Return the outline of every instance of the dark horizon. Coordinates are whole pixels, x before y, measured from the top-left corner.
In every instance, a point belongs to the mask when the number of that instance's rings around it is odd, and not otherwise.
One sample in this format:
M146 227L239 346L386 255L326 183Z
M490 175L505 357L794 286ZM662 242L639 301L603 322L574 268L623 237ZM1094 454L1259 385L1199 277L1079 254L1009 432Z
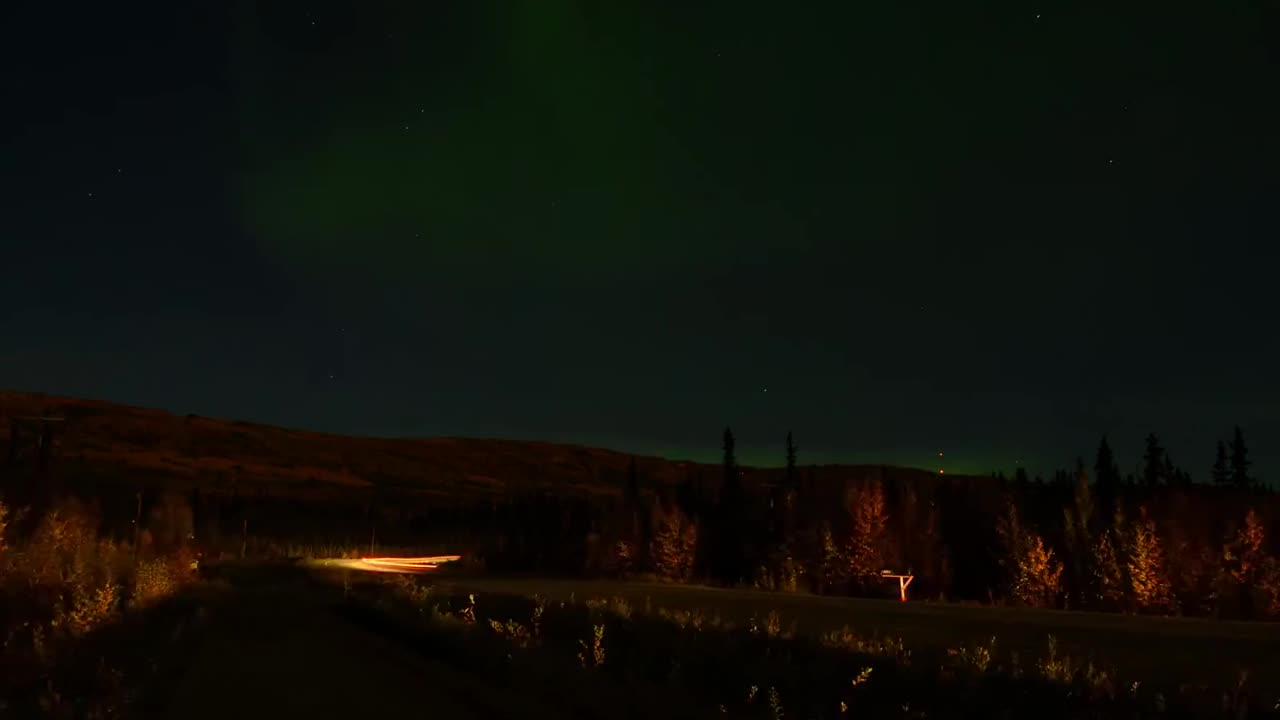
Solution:
M930 466L938 450L961 471L1048 474L1092 457L1104 432L1128 473L1154 431L1180 467L1207 482L1216 442L1243 426L1257 476L1270 481L1280 468L1280 336L1265 329L1278 304L1270 289L1280 223L1271 190L1280 160L1280 94L1269 92L1280 66L1276 7L1027 5L790 9L723 3L599 7L575 2L401 4L327 0L209 7L174 2L65 9L27 3L6 12L3 75L12 100L0 137L1 300L10 314L0 346L0 382L10 387L343 433L537 437L715 459L720 429L733 426L746 460L771 458L791 429L805 457Z
M552 435L514 431L503 434L473 434L444 432L419 434L371 430L354 432L195 411L190 409L141 404L102 397L70 396L55 393L0 388L0 392L16 392L118 404L122 406L161 410L178 417L192 415L221 420L251 422L286 429L347 436L410 440L440 438L458 438L542 442L595 448L674 461L716 465L722 462L723 450L721 445L682 448L638 446L623 439L598 437L585 441L575 434ZM847 465L890 466L973 476L1001 474L1012 479L1020 468L1032 479L1052 480L1056 473L1066 472L1074 476L1077 460L1083 461L1091 481L1096 482L1095 464L1097 447L1066 462L1044 467L1015 462L1011 467L984 467L972 455L932 452L912 454L867 450L857 455L803 447L800 438L795 438L800 466ZM735 431L737 459L742 465L762 469L778 469L785 466L786 440L771 443L753 438L742 439ZM1107 436L1121 477L1142 478L1144 444L1139 443L1139 452L1125 445L1117 446L1115 439ZM1186 471L1196 483L1212 484L1211 471L1180 463L1161 437L1160 442L1179 470ZM1269 477L1261 475L1253 466L1254 479L1266 485L1274 485ZM1230 444L1229 434L1224 436L1224 442ZM1249 458L1254 456L1249 444ZM723 427L716 434L719 438Z

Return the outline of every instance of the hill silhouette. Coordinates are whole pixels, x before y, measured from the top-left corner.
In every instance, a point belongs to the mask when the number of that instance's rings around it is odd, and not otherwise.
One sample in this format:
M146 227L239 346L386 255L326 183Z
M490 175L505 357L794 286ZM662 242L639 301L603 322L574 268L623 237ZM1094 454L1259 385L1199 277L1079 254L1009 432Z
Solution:
M329 495L378 489L455 500L466 500L520 493L613 494L623 487L632 455L614 450L545 442L455 437L415 438L379 438L348 436L271 426L237 420L202 417L101 401L32 393L0 392L0 443L14 444L11 426L25 418L53 415L62 419L53 438L53 466L59 475L84 481L159 484L177 488L236 489L267 495ZM654 457L635 457L639 471L648 487L673 486L691 477L716 484L721 469L715 465ZM929 471L866 465L829 465L802 468L802 478L834 491L848 481L872 475L919 479L936 476ZM782 469L742 467L745 484L756 487L781 480ZM36 439L27 434L3 455L19 466L31 463Z

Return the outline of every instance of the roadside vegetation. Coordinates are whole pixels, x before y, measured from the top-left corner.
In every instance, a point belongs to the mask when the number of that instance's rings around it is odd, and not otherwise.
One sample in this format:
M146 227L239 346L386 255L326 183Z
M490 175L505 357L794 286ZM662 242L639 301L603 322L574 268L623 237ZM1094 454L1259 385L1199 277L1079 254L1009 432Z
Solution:
M908 647L900 638L871 635L850 627L816 636L797 634L774 612L765 612L744 623L732 623L714 612L636 605L622 597L553 602L537 598L450 592L401 577L345 589L348 612L367 626L408 642L425 654L445 658L535 702L567 702L566 714L582 717L906 718L995 717L1095 718L1108 717L1265 717L1277 714L1276 698L1265 689L1251 687L1245 675L1233 686L1216 688L1135 683L1110 667L1065 654L1052 636L1046 636L1041 651L1032 657L1004 651L999 638L942 650Z
M196 612L181 601L180 594L195 579L195 556L188 543L190 514L167 512L181 506L162 505L133 539L103 535L92 507L68 498L37 512L0 503L0 640L0 714L18 717L118 717L132 706L156 669L151 653L162 646L171 651Z

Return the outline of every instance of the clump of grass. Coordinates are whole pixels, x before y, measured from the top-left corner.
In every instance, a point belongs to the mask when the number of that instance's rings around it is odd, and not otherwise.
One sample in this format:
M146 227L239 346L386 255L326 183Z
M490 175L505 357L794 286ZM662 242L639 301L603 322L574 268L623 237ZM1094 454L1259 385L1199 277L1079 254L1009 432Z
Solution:
M780 616L776 610L772 610L767 613L763 619L752 616L749 622L749 631L753 634L762 635L768 638L775 639L780 638L784 639L789 638L793 635L793 632L784 632L782 629Z
M1049 635L1047 642L1047 655L1038 662L1037 666L1040 676L1049 681L1061 685L1073 685L1079 683L1094 697L1114 697L1115 689L1109 673L1098 667L1091 661L1081 665L1073 660L1069 655L1059 654L1056 637Z
M782 720L785 715L780 695L776 687L770 687L769 692L769 707L773 720Z
M533 636L527 627L513 620L508 620L504 622L494 619L490 619L489 624L495 634L511 643L514 647L527 648L533 643Z
M996 650L996 637L992 636L987 646L964 646L947 650L947 655L955 667L978 675L985 674L991 666Z
M607 655L603 643L604 639L605 627L602 623L592 626L592 635L590 639L579 641L580 649L578 657L582 667L590 669L597 669L603 666Z
M848 625L841 629L821 634L818 639L822 645L829 648L846 650L855 654L889 658L905 666L910 663L911 653L901 638L885 637L865 637L854 633Z
M726 631L732 629L732 623L726 622L717 612L708 615L699 609L690 610L678 609L671 609L660 607L656 611L646 614L652 617L656 617L663 621L670 623L681 630L691 630L698 632L705 630L715 630Z
M590 610L597 613L606 612L610 612L625 620L631 618L634 612L634 609L628 600L620 596L604 599L598 598L588 599L585 603Z

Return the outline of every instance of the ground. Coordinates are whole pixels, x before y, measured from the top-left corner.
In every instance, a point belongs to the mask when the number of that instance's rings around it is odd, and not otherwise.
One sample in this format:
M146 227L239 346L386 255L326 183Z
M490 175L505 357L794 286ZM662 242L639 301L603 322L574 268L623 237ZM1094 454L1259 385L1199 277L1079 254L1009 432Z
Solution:
M479 577L463 579L440 578L436 582L475 591L481 603L485 593L539 595L554 600L625 597L639 610L645 606L705 610L740 624L777 610L785 629L793 624L798 633L818 633L848 626L860 634L902 637L908 649L918 652L987 643L995 635L998 653L1017 652L1024 665L1046 656L1048 635L1056 636L1059 652L1082 662L1092 659L1108 667L1118 667L1120 680L1175 682L1233 688L1243 671L1248 671L1252 684L1280 688L1280 623L1234 622L1195 618L1171 618L934 603L833 597L652 583Z

